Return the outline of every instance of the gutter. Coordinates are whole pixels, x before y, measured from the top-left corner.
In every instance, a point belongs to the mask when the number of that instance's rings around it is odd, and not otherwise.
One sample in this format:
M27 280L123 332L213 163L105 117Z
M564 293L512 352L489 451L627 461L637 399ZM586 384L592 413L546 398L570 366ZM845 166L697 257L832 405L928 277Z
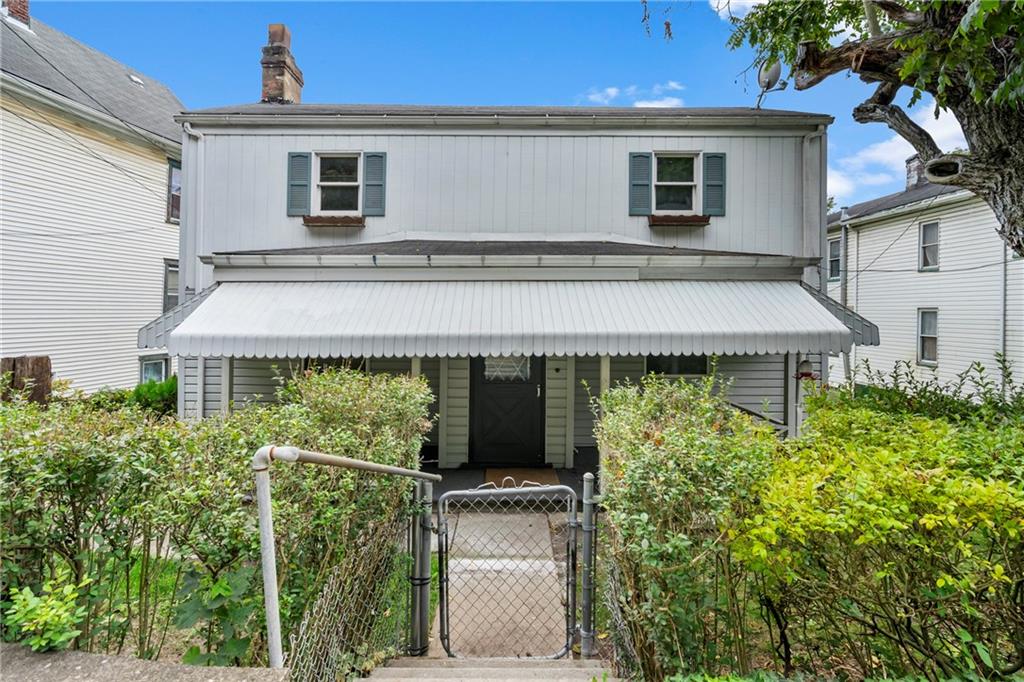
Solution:
M949 194L937 195L929 199L925 199L906 204L882 211L847 219L846 221L838 221L827 225L827 231L833 231L841 227L844 223L851 227L864 225L890 218L912 213L921 210L923 206L927 204L929 210L979 197L967 190L961 190Z
M69 115L83 122L99 128L120 138L138 144L141 138L173 158L181 159L181 144L140 128L127 125L115 117L66 97L8 72L0 72L0 88L13 92L15 96L45 107L58 114Z
M738 126L768 128L788 128L804 126L822 127L832 122L834 118L817 116L769 117L754 115L728 116L661 116L648 114L628 115L611 114L569 115L532 114L522 115L480 114L322 114L204 113L186 113L173 117L178 122L189 121L196 125L215 126L364 127L551 127L602 128L677 128Z

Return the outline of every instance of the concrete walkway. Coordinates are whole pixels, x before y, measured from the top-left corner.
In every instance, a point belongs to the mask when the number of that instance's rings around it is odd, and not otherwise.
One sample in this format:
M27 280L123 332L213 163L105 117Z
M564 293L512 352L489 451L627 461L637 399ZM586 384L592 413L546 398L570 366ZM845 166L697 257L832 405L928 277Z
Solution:
M160 682L168 681L183 682L278 682L286 679L287 671L256 668L204 667L141 660L132 657L85 653L74 651L35 653L26 647L12 644L0 644L0 679L21 682Z

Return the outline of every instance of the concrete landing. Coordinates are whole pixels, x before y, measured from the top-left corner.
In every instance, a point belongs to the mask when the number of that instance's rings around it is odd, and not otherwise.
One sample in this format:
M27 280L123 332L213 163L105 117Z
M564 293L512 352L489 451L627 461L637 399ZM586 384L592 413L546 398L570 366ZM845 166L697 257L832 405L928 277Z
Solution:
M553 660L490 658L443 659L399 658L390 662L384 667L374 669L370 679L417 681L466 680L508 681L521 680L548 680L572 682L614 682L615 679L599 660L581 660L561 659Z

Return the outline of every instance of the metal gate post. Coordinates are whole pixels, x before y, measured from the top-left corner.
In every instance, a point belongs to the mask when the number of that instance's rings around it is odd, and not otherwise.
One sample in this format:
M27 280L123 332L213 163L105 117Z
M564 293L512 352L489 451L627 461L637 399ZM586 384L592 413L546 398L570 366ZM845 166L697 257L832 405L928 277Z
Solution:
M416 498L417 512L413 522L413 553L414 569L412 582L413 588L413 602L412 606L413 634L410 654L416 656L426 655L429 644L429 636L431 564L431 538L432 522L431 515L432 493L432 483L428 481L418 481L416 488Z
M582 580L582 620L580 633L581 637L581 655L586 658L595 656L594 607L593 601L594 595L595 561L596 557L594 537L596 532L595 517L594 486L594 475L588 471L584 476L583 488L582 523L582 551L583 557Z

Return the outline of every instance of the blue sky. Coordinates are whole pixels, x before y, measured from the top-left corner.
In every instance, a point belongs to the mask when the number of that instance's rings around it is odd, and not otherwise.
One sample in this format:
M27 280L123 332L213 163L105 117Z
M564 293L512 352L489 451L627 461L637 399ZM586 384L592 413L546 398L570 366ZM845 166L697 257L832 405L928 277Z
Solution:
M642 28L640 2L564 3L286 3L72 3L32 0L33 16L169 85L189 109L256 101L260 93L260 47L265 43L267 23L286 22L293 34L292 48L305 79L303 102L334 102L452 104L752 106L757 94L755 73L743 74L753 57L748 49L732 51L725 44L731 28L706 0L652 6L653 30L649 37ZM870 94L869 86L841 74L806 92L787 91L768 95L763 106L828 113L837 118L830 130L830 192L844 205L901 189L903 162L910 148L880 124L860 125L851 120L851 109ZM956 146L959 132L950 117L934 121L926 104L914 112L935 134L942 147ZM658 30L665 11L674 24L675 40L665 41Z

